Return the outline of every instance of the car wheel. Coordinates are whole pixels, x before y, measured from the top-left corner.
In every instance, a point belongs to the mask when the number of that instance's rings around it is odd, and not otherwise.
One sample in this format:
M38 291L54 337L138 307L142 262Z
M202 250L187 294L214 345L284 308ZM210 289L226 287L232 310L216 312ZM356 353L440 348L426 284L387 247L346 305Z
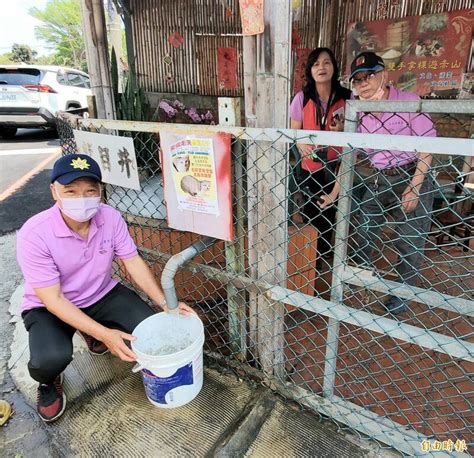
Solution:
M59 138L59 134L57 128L53 127L49 129L48 128L47 134L49 138L53 138L55 139Z
M3 139L8 140L13 139L15 136L17 132L17 128L11 127L2 127L4 128L0 128L0 135Z

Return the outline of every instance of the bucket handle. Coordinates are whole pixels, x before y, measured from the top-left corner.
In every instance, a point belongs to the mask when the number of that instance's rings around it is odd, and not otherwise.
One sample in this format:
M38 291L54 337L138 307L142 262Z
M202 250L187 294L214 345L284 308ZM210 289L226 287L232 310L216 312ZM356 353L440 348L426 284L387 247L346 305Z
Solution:
M134 364L136 365L131 369L133 373L135 373L140 371L145 368L139 363L136 363L138 364Z

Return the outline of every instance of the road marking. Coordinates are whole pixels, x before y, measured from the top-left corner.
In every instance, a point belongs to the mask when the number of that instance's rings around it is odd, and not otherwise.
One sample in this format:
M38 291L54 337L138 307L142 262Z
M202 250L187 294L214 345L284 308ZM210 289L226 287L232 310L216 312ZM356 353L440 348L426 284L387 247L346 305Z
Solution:
M60 150L60 146L56 146L58 147L53 147L41 149L26 149L10 150L6 150L4 151L0 150L0 157L3 156L27 155L50 154L51 154Z
M41 171L49 163L60 155L60 148L57 151L49 156L24 175L10 186L2 193L0 195L0 202L1 202L13 194L17 190L21 187L32 177Z

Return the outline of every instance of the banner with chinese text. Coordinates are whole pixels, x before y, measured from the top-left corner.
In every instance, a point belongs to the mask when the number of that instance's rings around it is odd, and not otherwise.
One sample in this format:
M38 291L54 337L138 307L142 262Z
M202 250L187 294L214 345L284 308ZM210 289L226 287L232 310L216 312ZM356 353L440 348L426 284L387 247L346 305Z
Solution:
M238 65L237 48L223 48L219 47L217 51L217 69L219 89L238 89Z
M354 57L361 51L374 51L383 58L388 71L389 79L398 89L414 92L421 96L426 95L447 95L445 91L459 92L463 74L466 68L470 54L472 30L474 23L474 9L443 13L375 21L360 22L349 24L347 38L347 62L346 73L350 74L350 65Z
M218 215L219 211L217 197L217 187L214 163L214 156L213 143L211 138L201 138L189 136L170 145L170 157L173 165L171 169L172 173L174 189L176 194L179 210L190 210L202 213Z

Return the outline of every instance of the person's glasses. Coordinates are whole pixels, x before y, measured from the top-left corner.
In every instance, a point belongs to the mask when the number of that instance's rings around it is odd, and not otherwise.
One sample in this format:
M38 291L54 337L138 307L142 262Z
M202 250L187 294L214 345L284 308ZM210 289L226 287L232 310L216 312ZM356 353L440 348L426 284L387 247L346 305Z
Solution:
M365 82L369 82L373 81L377 74L381 72L369 72L366 76L358 78L355 78L355 76L352 80L353 85L357 86L360 85Z

